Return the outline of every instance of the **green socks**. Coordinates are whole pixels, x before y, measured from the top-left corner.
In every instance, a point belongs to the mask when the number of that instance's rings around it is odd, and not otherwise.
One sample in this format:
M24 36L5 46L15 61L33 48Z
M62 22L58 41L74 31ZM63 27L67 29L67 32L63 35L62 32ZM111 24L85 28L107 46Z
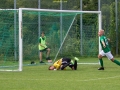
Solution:
M75 56L73 61L72 59L71 62L71 64L74 64L74 59L75 60L78 61L80 60L76 57Z
M116 60L113 61L113 62L120 66L120 62Z
M74 60L78 61L80 60L76 57L74 57Z
M118 60L114 60L113 62L118 65L120 66L120 62ZM103 60L101 59L99 59L101 67L103 67Z
M103 67L103 60L101 59L99 59L101 67Z
M74 64L74 62L75 61L71 60L71 63Z

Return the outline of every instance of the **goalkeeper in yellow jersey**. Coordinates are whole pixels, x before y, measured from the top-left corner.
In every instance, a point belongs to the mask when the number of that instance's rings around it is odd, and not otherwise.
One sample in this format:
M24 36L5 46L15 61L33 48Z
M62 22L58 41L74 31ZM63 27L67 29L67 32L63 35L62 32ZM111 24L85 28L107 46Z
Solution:
M77 70L77 62L79 59L75 57L74 59L76 59L74 61L69 58L62 58L58 60L54 63L52 64L54 65L49 66L49 68L47 69L52 70L63 70L68 66L73 70Z

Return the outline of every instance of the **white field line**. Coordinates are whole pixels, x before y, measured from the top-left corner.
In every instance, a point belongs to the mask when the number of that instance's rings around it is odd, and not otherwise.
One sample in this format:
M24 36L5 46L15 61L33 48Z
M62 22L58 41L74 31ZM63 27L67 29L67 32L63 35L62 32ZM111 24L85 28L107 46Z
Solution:
M76 63L79 64L95 64L96 65L100 63Z
M57 80L58 82L58 79L23 79L19 78L21 79L17 78L0 78L0 80L20 80L25 81L23 80L27 81L25 80L32 81L39 81L37 80L42 81L40 80L47 81L52 81L50 80L55 81ZM80 80L76 79L78 80L74 80L75 81L79 81L78 82L80 81L83 82L87 81L91 81L104 80L111 79L120 78L120 76L112 76L114 77L101 78L92 79ZM64 79L64 81L69 81L67 82L72 81L73 81L73 80L67 79L66 80ZM61 80L62 82L63 79L59 79L59 82Z

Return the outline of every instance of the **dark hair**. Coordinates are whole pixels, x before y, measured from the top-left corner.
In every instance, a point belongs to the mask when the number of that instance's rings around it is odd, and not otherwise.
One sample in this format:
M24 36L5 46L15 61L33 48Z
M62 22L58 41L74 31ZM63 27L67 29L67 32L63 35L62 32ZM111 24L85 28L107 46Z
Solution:
M42 30L41 34L45 34L44 30L43 32Z

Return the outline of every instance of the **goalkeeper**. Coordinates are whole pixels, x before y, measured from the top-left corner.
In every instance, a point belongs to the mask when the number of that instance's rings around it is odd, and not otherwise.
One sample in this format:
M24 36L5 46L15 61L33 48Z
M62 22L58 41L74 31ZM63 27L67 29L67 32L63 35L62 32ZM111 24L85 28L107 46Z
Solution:
M69 58L62 58L56 61L53 65L49 66L49 68L47 69L52 70L63 70L68 66L73 70L77 70L77 62L79 59L75 57L74 59L76 59L74 61Z

